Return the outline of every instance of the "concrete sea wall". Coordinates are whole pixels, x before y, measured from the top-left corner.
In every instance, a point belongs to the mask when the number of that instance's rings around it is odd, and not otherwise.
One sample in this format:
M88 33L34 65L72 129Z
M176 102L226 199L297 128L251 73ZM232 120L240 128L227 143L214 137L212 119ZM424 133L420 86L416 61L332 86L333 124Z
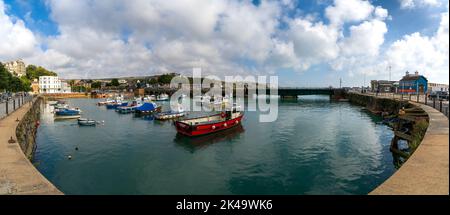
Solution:
M438 111L426 105L394 99L386 98L380 98L369 95L365 95L354 93L348 93L347 98L353 103L365 106L370 110L374 112L388 112L391 114L395 114L403 107L407 108L414 107L422 109L428 116L428 127L420 144L404 164L389 178L370 193L370 195L449 195L449 122L447 117Z
M42 97L38 97L32 104L32 105L28 111L23 117L19 123L16 129L16 134L18 142L23 152L28 159L31 160L34 152L35 146L35 141L40 115L40 106L42 102Z
M6 117L0 120L0 195L38 194L57 195L62 193L40 173L30 161L34 146L34 140L36 132L36 122L39 118L39 105L42 99L38 98L31 103L24 105Z
M355 93L348 93L346 96L352 104L353 103L359 105L364 106L369 110L375 113L379 113L386 112L390 114L396 114L402 107L407 108L413 107L412 106L412 104L405 100L404 101L391 99L387 98L381 98L368 95L359 94Z

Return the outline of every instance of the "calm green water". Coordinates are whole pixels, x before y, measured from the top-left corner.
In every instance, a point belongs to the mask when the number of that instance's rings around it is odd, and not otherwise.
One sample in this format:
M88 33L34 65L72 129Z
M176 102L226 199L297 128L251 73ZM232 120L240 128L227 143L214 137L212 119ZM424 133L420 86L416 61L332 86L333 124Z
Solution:
M242 127L197 139L180 137L171 122L161 122L150 119L135 118L131 115L119 115L115 111L96 106L98 100L90 99L68 99L69 104L83 109L83 116L105 121L104 125L91 128L78 126L75 121L54 121L48 106L44 104L37 139L37 148L34 161L38 169L65 194L366 194L395 172L392 155L389 151L389 144L394 133L376 117L366 112L360 107L344 103L329 103L328 97L314 96L306 96L297 101L280 103L278 121L270 123L258 123L258 112L246 112ZM71 155L74 159L68 160L67 155Z

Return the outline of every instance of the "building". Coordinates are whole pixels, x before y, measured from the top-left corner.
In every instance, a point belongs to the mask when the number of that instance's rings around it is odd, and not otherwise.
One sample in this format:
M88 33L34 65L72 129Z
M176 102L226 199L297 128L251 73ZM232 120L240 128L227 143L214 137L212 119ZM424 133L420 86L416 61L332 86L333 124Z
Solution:
M34 79L31 85L32 93L35 94L39 94L39 83L38 79Z
M419 93L420 94L424 94L428 92L428 81L425 77L421 75L416 71L413 76L411 73L410 75L408 71L407 71L405 75L399 82L399 88L398 92L402 94L415 94Z
M445 92L449 92L449 85L447 84L430 83L428 83L428 84L428 89L430 93L433 92L441 91Z
M39 79L39 93L71 93L71 89L68 83L59 79L57 76L40 76Z
M19 60L7 62L4 65L5 67L9 72L15 76L20 77L25 76L26 74L26 67L24 62L20 59Z
M60 84L61 83L60 93L71 93L71 86L67 83L69 82L65 81L61 80Z
M372 92L387 93L396 92L396 90L395 81L379 80L372 80L371 83L371 90Z

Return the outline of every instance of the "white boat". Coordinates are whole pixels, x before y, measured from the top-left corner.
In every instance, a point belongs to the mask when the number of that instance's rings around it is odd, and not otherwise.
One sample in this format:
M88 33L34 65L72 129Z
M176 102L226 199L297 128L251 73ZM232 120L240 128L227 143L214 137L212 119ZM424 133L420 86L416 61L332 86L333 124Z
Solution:
M81 126L94 126L98 123L94 120L83 118L79 118L78 120L78 124Z
M164 93L159 95L158 96L156 99L156 101L168 101L169 99L169 95L168 95Z
M164 120L173 119L185 116L185 114L186 114L184 109L180 104L176 109L176 110L167 111L167 112L158 113L155 115L155 119L160 120Z
M211 101L211 97L208 95L205 95L201 96L196 96L194 97L194 101L197 103L205 104L209 104Z

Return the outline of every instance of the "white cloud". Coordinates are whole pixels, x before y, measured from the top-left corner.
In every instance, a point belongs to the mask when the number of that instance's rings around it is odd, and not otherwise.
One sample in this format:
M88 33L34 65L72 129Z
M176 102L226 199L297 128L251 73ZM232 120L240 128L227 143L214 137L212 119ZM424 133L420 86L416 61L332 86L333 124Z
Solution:
M403 9L412 9L417 7L426 6L440 6L443 1L444 0L399 0L400 2L400 7Z
M339 46L336 44L339 32L335 27L324 25L322 22L314 23L304 19L299 18L294 20L289 23L290 29L286 32L288 40L293 42L295 52L300 62L299 68L302 70L306 70L313 64L331 60L337 57L339 53Z
M389 48L386 53L386 61L390 62L395 70L399 73L407 70L412 71L418 71L428 76L429 80L433 82L443 82L448 83L449 73L448 74L449 64L449 25L448 23L449 15L448 11L441 14L441 19L440 26L435 35L431 37L424 36L417 32L403 37L403 38L394 42Z
M356 22L364 20L369 17L373 10L374 10L374 6L368 1L362 0L334 0L334 6L326 7L325 13L328 18L331 22L333 24L337 25L341 25L346 22Z
M0 60L5 61L29 56L33 54L37 45L36 39L34 35L30 30L26 28L24 22L19 19L14 19L6 14L6 8L4 3L0 0Z
M23 57L27 62L44 66L56 71L64 77L104 77L138 75L146 75L164 72L190 72L193 66L201 66L206 73L219 75L242 74L270 74L283 68L303 72L315 65L329 65L335 70L344 71L353 76L364 74L376 76L382 74L388 64L393 64L396 74L404 73L404 69L429 71L431 77L441 74L448 66L448 35L448 13L442 14L441 26L434 36L426 37L418 33L405 36L392 44L384 44L386 34L388 30L385 21L390 19L388 10L364 0L336 0L324 10L326 20L320 20L318 15L296 11L294 17L286 16L286 10L295 10L295 4L292 0L274 1L263 1L256 7L250 0L238 1L219 0L215 1L203 0L194 1L184 0L173 2L162 0L135 0L131 2L122 0L100 1L80 0L76 1L62 0L46 0L53 20L58 26L58 35L44 38L38 34L34 35L23 23L20 19L13 19L5 14L4 3L0 0L0 60L6 57L10 58ZM42 50L39 46L47 47Z
M359 25L350 27L350 36L344 39L340 45L342 50L342 54L346 56L352 55L361 56L378 56L380 46L384 43L384 36L388 30L385 23L377 19L372 20L363 22Z

